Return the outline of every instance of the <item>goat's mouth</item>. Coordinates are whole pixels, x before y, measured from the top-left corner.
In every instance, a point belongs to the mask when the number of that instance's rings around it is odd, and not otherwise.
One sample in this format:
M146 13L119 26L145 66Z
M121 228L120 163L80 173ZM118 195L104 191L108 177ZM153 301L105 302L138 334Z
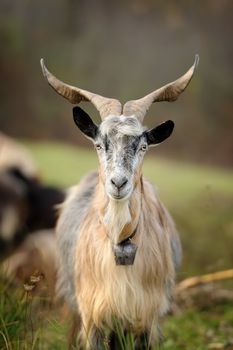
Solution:
M111 199L120 201L121 200L127 199L128 196L123 196L119 194L109 194L109 195Z
M138 248L136 244L132 243L130 239L128 239L123 242L120 243L113 246L113 251L115 259L116 265L133 265L135 259L137 248Z
M123 201L129 199L129 198L131 195L131 191L127 191L126 193L119 193L109 192L107 193L110 198L116 201Z

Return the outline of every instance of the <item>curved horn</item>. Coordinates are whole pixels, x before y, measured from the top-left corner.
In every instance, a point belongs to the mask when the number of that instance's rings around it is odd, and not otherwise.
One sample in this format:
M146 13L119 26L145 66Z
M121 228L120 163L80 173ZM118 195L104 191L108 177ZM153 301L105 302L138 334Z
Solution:
M136 117L142 122L145 116L145 115L152 103L157 102L165 101L172 102L178 99L179 95L183 92L188 85L192 78L199 61L199 57L197 54L193 65L185 74L175 81L168 84L156 90L151 93L140 99L129 101L123 105L123 114L126 116L130 116L134 115Z
M46 79L51 87L59 94L65 98L70 102L74 104L78 104L82 101L88 101L92 103L100 113L101 119L105 119L109 115L114 115L116 116L121 115L122 109L122 105L118 100L104 97L76 87L67 84L61 81L49 72L44 63L44 59L41 59L40 62L42 69L43 74Z

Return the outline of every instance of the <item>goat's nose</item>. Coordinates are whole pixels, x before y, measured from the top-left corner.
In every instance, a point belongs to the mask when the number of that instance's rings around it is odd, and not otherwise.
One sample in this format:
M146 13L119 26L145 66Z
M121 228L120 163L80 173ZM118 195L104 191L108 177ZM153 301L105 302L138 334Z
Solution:
M119 190L123 188L127 183L128 181L126 177L118 178L114 177L111 179L111 183Z

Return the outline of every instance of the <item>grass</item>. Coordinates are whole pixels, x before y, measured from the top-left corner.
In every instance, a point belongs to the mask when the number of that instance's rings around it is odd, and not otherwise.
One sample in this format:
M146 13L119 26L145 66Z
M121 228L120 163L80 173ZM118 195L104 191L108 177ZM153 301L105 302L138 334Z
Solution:
M1 294L0 299L0 350L63 350L67 348L67 322L64 322L64 316L56 309L51 309L49 301L41 297L37 297L25 292L22 287L16 288L11 285L5 285L1 280L0 285ZM223 349L225 345L232 339L233 329L233 315L232 311L233 303L226 302L215 305L208 305L208 307L184 309L180 314L166 317L162 326L165 338L164 343L160 346L154 346L152 350L207 350L215 344L219 345L215 349ZM124 337L119 329L119 334L122 340L122 345L120 350L133 350L131 337Z
M232 267L233 263L232 247L233 231L232 211L233 207L233 173L221 170L189 164L184 164L155 157L147 156L144 165L144 173L159 189L160 196L174 217L181 235L184 252L184 260L179 279L197 273L203 274L207 272ZM33 297L24 291L22 286L16 288L9 283L0 280L0 350L48 350L61 350L66 348L66 338L67 322L63 322L61 313L50 305L48 300L41 297ZM232 311L233 303L224 303L206 308L192 308L182 310L181 314L166 317L163 326L165 341L159 350L206 350L215 344L219 346L227 342L233 334L233 316ZM97 167L97 158L94 151L53 143L40 143L25 142L31 151L39 166L42 176L46 182L66 187L76 184L83 175ZM130 345L125 348L130 350Z
M0 279L0 288L1 292L0 299L0 350L31 350L36 349L45 350L50 349L57 350L66 349L66 325L59 321L58 322L59 314L57 310L51 308L50 302L47 297L42 297L34 296L30 293L25 291L22 285L17 287L9 282Z
M163 349L166 350L206 350L210 348L212 343L213 349L223 349L229 341L233 333L233 322L232 303L227 303L220 305L213 305L212 307L205 310L201 310L197 308L193 308L189 310L183 311L180 315L176 316L168 317L164 325L164 332L166 336ZM214 344L218 344L219 347L214 347Z

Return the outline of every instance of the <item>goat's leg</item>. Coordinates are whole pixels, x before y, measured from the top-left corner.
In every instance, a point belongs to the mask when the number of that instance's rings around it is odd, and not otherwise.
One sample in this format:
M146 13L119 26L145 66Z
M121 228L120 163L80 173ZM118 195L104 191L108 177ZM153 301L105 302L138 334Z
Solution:
M80 335L81 329L81 319L79 315L72 315L72 317L71 326L68 335L68 349L71 350L81 349L81 339Z
M104 332L93 325L90 327L85 326L83 322L82 321L81 333L80 331L78 337L76 337L76 347L69 349L71 350L75 349L80 350L110 350L109 346L108 345L108 341L104 334Z
M116 350L117 348L118 339L116 338L118 337L116 333L115 332L111 332L109 339L109 346L111 350Z
M144 332L139 336L136 337L135 344L135 350L150 350L157 345L161 345L164 339L163 336L161 329L158 325L157 328L157 334L156 338L155 335L151 336L150 337L148 332Z
M149 344L149 338L147 333L146 332L142 334L137 336L133 336L134 341L132 345L131 346L129 345L130 350L133 347L134 350L151 350L152 348ZM123 342L124 344L123 338L121 343L120 339L120 335L117 333L113 331L110 333L109 342L109 349L112 350L118 350L122 348L122 344ZM132 335L129 331L125 330L123 336L126 339L130 333L132 337ZM124 345L123 346L126 346L125 349L126 350L128 349L128 346Z
M109 336L109 342L108 340L109 348L111 350L118 350L122 348L121 346L119 337L120 335L114 331L112 331Z
M135 341L135 345L134 349L137 350L151 350L152 348L150 344L150 342L149 338L148 333L145 332L143 333L139 336L136 337Z
M91 336L89 337L90 341L90 349L93 350L112 350L109 346L108 340L103 331L95 327L93 327L91 332Z
M164 336L161 328L158 324L157 329L158 339L158 343L161 344L164 342Z

